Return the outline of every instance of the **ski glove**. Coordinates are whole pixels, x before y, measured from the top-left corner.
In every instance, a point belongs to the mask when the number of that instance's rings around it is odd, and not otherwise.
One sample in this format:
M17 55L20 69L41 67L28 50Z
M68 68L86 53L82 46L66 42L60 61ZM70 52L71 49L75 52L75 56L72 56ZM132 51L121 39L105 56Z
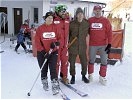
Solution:
M112 44L108 44L106 48L105 49L106 53L109 54L110 53L111 45Z
M60 45L60 42L52 42L50 46L51 49L54 49L55 47Z

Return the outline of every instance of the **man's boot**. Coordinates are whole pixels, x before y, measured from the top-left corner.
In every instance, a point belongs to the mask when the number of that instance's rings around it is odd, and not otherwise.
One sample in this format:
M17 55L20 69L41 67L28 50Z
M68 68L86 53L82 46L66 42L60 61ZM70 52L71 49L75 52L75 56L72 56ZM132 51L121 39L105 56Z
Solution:
M107 67L107 65L102 65L101 64L99 73L100 77L99 75L99 81L102 85L106 85L107 83L107 81L105 77L106 77Z
M93 74L88 74L88 78L89 82L92 82L93 80Z
M99 81L102 85L106 86L107 84L107 79L105 77L99 76Z
M84 83L89 83L89 81L84 74L83 76L82 74L82 81L86 82Z
M75 84L75 76L72 76L71 81L70 83L73 84Z

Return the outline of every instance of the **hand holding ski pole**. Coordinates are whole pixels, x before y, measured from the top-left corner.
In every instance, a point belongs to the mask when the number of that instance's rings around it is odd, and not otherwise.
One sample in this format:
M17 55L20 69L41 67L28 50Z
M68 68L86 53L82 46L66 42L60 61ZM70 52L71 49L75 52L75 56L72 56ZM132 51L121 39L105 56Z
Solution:
M48 53L46 53L43 49L41 52L44 56L46 58L43 63L40 70L39 71L39 72L30 90L27 94L29 97L31 94L31 92L34 86L37 81L38 77L39 77L42 70L44 66L51 54L55 47L60 45L60 43L58 42L52 42L50 46L50 49Z
M44 61L41 67L41 69L40 69L38 74L30 90L27 94L29 97L31 94L31 92L34 86L37 81L38 77L39 77L42 70L49 57L53 50L54 49L50 49L48 53L45 53L44 57L45 55L47 57ZM43 51L42 50L42 52L43 52Z

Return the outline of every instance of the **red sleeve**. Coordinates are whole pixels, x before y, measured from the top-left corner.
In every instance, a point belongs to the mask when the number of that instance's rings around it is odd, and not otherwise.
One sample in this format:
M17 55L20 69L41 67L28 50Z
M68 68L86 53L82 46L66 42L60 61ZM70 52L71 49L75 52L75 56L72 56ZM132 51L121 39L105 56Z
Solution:
M42 51L43 49L43 47L41 43L41 32L39 27L36 32L35 39L35 45L37 49L37 51Z
M106 31L108 40L108 44L111 44L112 40L112 28L111 24L107 18L107 20Z
M61 37L61 34L57 28L56 26L57 37L57 41L60 41Z

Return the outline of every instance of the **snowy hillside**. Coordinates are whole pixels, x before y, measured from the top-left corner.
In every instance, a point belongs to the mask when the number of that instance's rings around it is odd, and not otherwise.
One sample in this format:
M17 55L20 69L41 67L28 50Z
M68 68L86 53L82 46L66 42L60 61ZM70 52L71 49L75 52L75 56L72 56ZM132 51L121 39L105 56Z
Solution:
M16 54L14 51L14 44L12 48L10 48L10 44L9 38L6 38L6 42L5 42L1 45L0 46L0 51L4 49L4 53L0 53L1 74L1 99L62 99L60 95L59 94L54 96L52 95L50 78L49 77L49 82L50 90L46 92L43 90L42 85L40 80L40 76L34 87L30 97L27 97L27 93L30 89L39 71L38 62L37 64L37 59L30 54L25 54L22 47L19 48L19 50L20 54ZM127 23L126 35L125 44L125 51L122 63L118 62L113 66L109 65L108 67L107 78L108 82L107 86L102 86L99 82L99 73L98 75L99 69L100 64L95 64L95 67L94 80L92 83L86 84L81 80L81 66L80 64L76 64L76 73L77 71L76 78L76 82L77 83L72 86L86 93L88 93L88 97L81 97L68 88L62 84L60 82L60 86L63 92L71 99L131 99L132 97L132 48L131 50L132 45L131 40L132 42L132 27L131 23ZM3 37L0 37L0 41L2 41ZM71 78L70 74L69 76L69 80Z

